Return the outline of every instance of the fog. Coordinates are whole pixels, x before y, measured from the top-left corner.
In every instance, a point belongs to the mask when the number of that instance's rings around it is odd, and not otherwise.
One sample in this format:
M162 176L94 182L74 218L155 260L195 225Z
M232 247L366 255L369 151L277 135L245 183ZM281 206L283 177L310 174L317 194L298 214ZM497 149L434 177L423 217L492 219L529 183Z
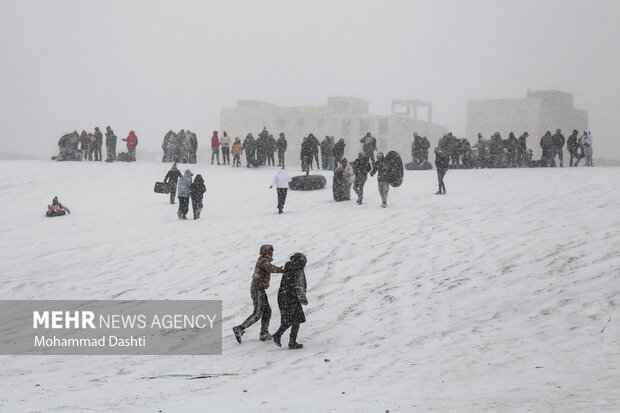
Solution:
M220 108L235 106L238 99L259 99L283 105L324 105L328 96L352 96L369 99L371 114L389 113L391 99L419 99L433 102L433 120L460 136L464 134L467 99L524 98L527 90L556 89L574 94L574 107L588 111L596 158L620 159L620 146L615 135L620 104L620 2L616 1L365 1L239 1L217 2L195 1L4 1L0 2L0 124L2 131L0 151L45 156L56 155L58 137L75 129L92 131L94 127L111 125L120 139L133 128L141 139L138 151L158 151L165 131L187 128L197 132L200 146L206 147L211 130L219 128ZM538 144L537 136L529 144Z

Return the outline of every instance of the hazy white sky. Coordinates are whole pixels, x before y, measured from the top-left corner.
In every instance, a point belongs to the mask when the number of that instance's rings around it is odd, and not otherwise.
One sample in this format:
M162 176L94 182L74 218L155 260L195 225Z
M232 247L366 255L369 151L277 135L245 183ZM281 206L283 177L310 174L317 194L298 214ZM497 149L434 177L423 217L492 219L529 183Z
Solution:
M575 107L589 111L589 124L595 139L595 156L620 159L620 147L616 133L620 99L620 1L525 0L409 1L144 1L63 1L0 0L0 100L1 152L16 152L50 156L57 153L58 137L67 132L111 125L120 138L133 128L141 139L139 149L157 151L166 130L188 128L197 132L200 144L206 146L211 130L219 128L220 107L234 106L239 99L260 99L284 105L323 105L328 96L354 96L369 99L372 113L389 113L391 99L410 98L432 101L434 120L460 135L464 134L467 99L524 97L527 90L556 89L574 93Z

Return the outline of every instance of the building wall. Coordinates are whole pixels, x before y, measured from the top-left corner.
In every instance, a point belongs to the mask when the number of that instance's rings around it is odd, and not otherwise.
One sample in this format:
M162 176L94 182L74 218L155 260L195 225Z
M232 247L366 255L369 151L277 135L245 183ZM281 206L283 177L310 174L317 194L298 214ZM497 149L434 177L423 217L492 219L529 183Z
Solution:
M395 150L399 152L404 162L409 162L411 158L410 150L414 132L427 136L433 145L446 132L444 127L402 115L372 115L368 113L368 101L359 98L337 97L330 97L326 106L292 107L281 107L256 101L233 108L224 108L221 112L221 130L226 131L233 138L238 136L243 140L247 133L252 133L255 138L264 126L277 138L280 132L284 132L288 142L286 162L293 165L300 165L299 157L302 139L310 133L322 141L326 135L334 136L336 141L342 137L345 141L345 157L352 160L362 148L360 140L368 131L377 138L378 150L384 152Z

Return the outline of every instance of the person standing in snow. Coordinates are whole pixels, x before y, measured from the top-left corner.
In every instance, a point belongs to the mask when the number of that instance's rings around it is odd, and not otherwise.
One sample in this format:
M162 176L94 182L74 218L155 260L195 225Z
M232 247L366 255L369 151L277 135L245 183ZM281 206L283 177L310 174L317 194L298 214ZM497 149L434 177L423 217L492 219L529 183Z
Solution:
M102 151L103 137L102 133L99 128L100 127L95 127L93 147L94 151L94 160L97 161L101 161L102 159Z
M334 191L334 200L339 201L350 200L351 194L351 187L354 181L355 177L353 169L345 157L342 160L334 170L334 177L333 181Z
M578 130L573 130L572 134L568 137L567 142L567 147L570 156L569 167L573 167L575 160L575 167L577 161L579 158L578 149L579 151L578 134Z
M203 195L206 191L203 178L202 178L201 174L197 174L193 182L190 186L190 192L192 204L194 219L195 220L200 218L200 214L203 207Z
M445 185L443 179L449 167L450 161L450 157L438 147L434 150L436 157L435 164L437 172L438 180L438 190L435 194L439 195L446 194L446 190Z
M334 160L334 164L333 164L331 169L333 170L337 164L341 161L344 156L344 155L346 144L343 138L340 138L334 145L332 149L332 153ZM333 142L333 138L332 136L332 140Z
M592 159L593 152L592 148L593 140L590 131L586 130L579 140L581 145L583 149L583 153L585 158L585 166L594 166ZM576 166L579 161L578 159Z
M288 187L289 183L292 179L286 170L283 164L281 168L278 172L274 177L272 183L269 188L271 189L274 186L276 186L278 204L277 202L278 213L282 215L287 195Z
M278 304L281 315L281 325L272 337L275 344L281 347L281 337L290 326L291 330L288 349L300 349L304 346L296 342L300 324L306 322L306 318L303 310L302 305L307 305L308 301L306 296L307 284L304 270L307 260L304 254L297 252L290 257L290 261L285 264L278 294Z
M546 167L550 166L551 162L551 157L553 144L553 140L549 130L543 136L540 141L540 146L542 150L541 162L541 166Z
M313 159L314 159L317 165L317 169L320 169L319 160L319 148L320 144L317 138L311 133L308 136L307 140L310 153L309 165L310 169L312 169Z
M122 141L125 141L130 158L131 161L136 161L136 148L138 144L138 139L134 131L133 130L129 132L129 134L127 138L122 139Z
M182 177L181 172L177 168L176 162L174 163L171 168L166 175L163 181L165 183L169 183L170 189L170 204L175 204L175 198L177 189L177 185L178 179Z
M236 137L231 149L233 156L233 162L232 166L235 167L239 167L240 165L240 158L241 154L243 151L243 147L242 145L239 137Z
M327 170L329 165L329 158L331 155L331 149L329 136L325 136L324 140L320 143L321 162L323 170Z
M221 137L220 142L222 153L222 162L225 166L226 164L230 165L230 145L231 141L226 131L224 131L223 134L222 139Z
M372 166L374 166L375 160L374 153L377 149L376 138L372 136L370 132L367 132L365 136L361 138L360 143L362 143L362 150L366 158L370 160Z
M107 157L106 162L113 162L116 158L116 144L117 138L110 126L106 126L106 139Z
M379 191L382 202L381 207L386 209L387 205L387 200L389 189L389 176L390 170L389 166L385 160L383 153L379 152L373 168L370 173L371 176L378 172L377 178L378 186Z
M559 157L560 167L563 167L563 148L565 143L565 139L561 132L561 129L557 129L555 134L552 137L552 149L550 163L555 167L555 159L556 155Z
M261 341L266 341L272 338L268 331L271 315L271 308L268 301L266 290L269 286L271 275L273 273L284 273L283 267L277 267L272 264L274 248L269 244L265 244L260 247L259 257L256 263L252 279L250 293L252 300L254 309L252 314L241 324L232 328L236 339L240 344L242 341L242 336L247 328L254 324L256 321L261 320L261 329L259 337Z
M213 166L214 158L215 157L217 157L217 164L220 165L220 161L219 152L220 142L218 136L218 131L213 131L213 134L211 140L211 146L212 150L211 163Z
M246 156L246 165L249 169L255 162L256 145L256 141L250 132L245 138L243 142L243 150L245 150Z
M354 191L358 197L357 203L361 205L363 201L363 190L368 174L372 168L370 163L363 153L360 152L357 159L353 162L352 166L355 177L353 188Z
M187 215L189 207L190 187L192 183L192 172L188 169L186 169L184 175L179 179L178 184L178 190L179 208L177 213L178 219L187 219L186 215Z
M278 166L280 166L284 165L285 161L285 153L287 149L287 142L284 133L280 133L279 136L278 140L276 141L276 145L278 156Z

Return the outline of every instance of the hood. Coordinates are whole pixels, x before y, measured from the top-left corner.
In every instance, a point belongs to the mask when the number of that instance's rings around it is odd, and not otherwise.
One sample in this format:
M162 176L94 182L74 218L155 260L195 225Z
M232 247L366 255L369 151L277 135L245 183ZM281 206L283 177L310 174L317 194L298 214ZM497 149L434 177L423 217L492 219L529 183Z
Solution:
M305 255L299 252L297 252L290 257L289 265L288 266L295 268L303 269L307 263L307 259Z
M184 176L192 178L190 177L194 175L193 174L191 171L192 170L186 169L184 175Z
M263 257L268 256L268 253L270 250L273 251L273 246L270 244L265 244L260 247L260 250L259 255Z
M205 182L204 181L202 176L200 175L202 174L197 174L195 180L194 178L194 182L201 183Z

